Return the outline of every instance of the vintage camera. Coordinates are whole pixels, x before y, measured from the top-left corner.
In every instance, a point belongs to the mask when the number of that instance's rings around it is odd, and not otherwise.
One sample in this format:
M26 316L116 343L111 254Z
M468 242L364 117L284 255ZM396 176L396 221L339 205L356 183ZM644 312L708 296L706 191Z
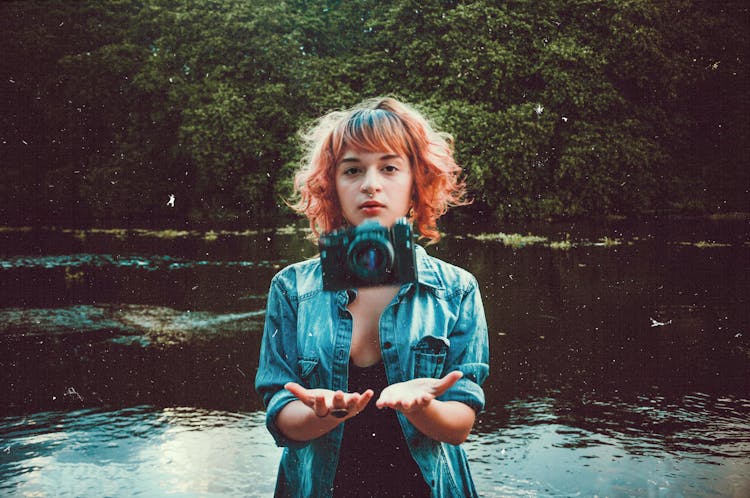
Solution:
M399 284L418 280L415 259L415 250L412 227L406 218L399 218L389 230L375 220L367 220L358 226L334 231L320 237L319 244L324 290L335 290L371 286Z

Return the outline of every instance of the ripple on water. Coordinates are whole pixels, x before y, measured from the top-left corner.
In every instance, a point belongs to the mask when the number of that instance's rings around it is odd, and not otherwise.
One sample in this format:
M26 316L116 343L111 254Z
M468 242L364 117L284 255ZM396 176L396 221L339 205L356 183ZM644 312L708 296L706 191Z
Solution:
M207 311L180 310L164 306L132 304L100 304L96 305L78 305L61 308L0 308L0 336L20 335L25 337L40 336L62 336L88 334L90 341L104 340L126 345L135 344L147 346L153 343L174 343L197 338L206 338L228 333L236 333L261 328L265 310L261 309L240 313L219 313Z
M35 268L45 269L91 267L99 268L108 267L132 268L150 271L192 269L203 267L216 267L263 268L275 268L288 262L284 260L236 261L214 260L200 260L183 258L164 255L123 255L109 254L79 253L73 254L36 256L24 255L10 256L0 259L0 269Z
M628 402L618 399L588 399L586 409L564 406L573 402L556 398L533 398L512 400L505 405L507 424L501 425L479 423L476 432L466 445L478 489L483 490L483 496L691 496L748 496L750 478L750 419L746 399L732 396L716 397L701 393L694 393L675 400L643 398ZM488 418L497 419L502 416L490 413Z

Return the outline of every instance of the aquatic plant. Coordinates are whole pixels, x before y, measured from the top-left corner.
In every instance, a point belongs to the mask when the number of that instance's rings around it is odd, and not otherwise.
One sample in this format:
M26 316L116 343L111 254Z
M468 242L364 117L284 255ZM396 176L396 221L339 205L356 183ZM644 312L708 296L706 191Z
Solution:
M157 230L137 229L133 231L136 235L143 236L153 237L163 239L172 239L199 235L199 232L195 231L179 230L170 229L162 230Z
M622 240L617 238L611 238L606 236L598 240L600 241L596 243L593 245L608 247L612 247L622 245Z
M566 239L559 241L554 241L550 242L549 247L554 250L561 250L566 251L572 249L574 245L570 238L570 234L566 234Z
M546 237L538 236L530 234L526 235L516 234L506 234L502 232L496 233L483 233L474 235L472 234L467 236L480 241L497 241L502 243L503 245L514 248L521 248L526 246L545 242L548 240Z
M73 271L70 266L66 266L65 269L64 279L67 287L71 287L70 286L75 283L79 283L83 281L84 273L83 271Z
M689 243L689 245L702 249L708 248L727 247L731 247L731 244L725 243L721 243L713 241L702 241L704 240L693 243Z

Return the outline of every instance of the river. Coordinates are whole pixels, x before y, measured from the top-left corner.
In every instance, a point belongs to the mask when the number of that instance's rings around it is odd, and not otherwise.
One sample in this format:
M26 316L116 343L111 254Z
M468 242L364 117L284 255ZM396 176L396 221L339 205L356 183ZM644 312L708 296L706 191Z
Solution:
M427 252L469 269L480 281L490 332L491 372L485 386L487 405L465 446L480 495L488 497L555 496L750 497L750 228L745 218L719 221L702 219L584 224L569 223L495 228L477 226L447 235ZM316 254L301 226L239 231L0 229L0 496L271 496L280 452L264 428L262 405L253 388L269 278L285 265Z

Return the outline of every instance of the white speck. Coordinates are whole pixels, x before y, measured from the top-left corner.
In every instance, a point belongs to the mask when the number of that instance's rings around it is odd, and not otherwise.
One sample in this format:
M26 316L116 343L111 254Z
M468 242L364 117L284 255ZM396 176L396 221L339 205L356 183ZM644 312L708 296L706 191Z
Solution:
M21 140L21 141L24 145L28 145L28 144L25 140Z
M567 122L568 120L569 119L565 116L561 116L563 117L561 118L563 122Z
M78 393L77 392L74 387L68 387L65 393L63 394L66 396L76 396L80 401L84 401L83 400L82 396Z
M672 320L671 319L666 322L660 322L652 318L650 318L651 323L651 327L665 326L671 324L672 322Z
M733 337L738 338L742 337L743 334L742 333L738 333Z
M10 78L9 81L10 83L14 84L16 83L14 79L12 78Z
M277 334L279 330L277 328L272 335L272 337L275 337Z
M271 238L269 237L267 237L267 241L270 242L271 240Z
M544 108L541 104L537 104L537 105L534 110L535 111L537 115L541 115L544 109Z
M167 203L168 206L170 207L174 207L175 205L175 197L173 194L169 194L169 199Z

